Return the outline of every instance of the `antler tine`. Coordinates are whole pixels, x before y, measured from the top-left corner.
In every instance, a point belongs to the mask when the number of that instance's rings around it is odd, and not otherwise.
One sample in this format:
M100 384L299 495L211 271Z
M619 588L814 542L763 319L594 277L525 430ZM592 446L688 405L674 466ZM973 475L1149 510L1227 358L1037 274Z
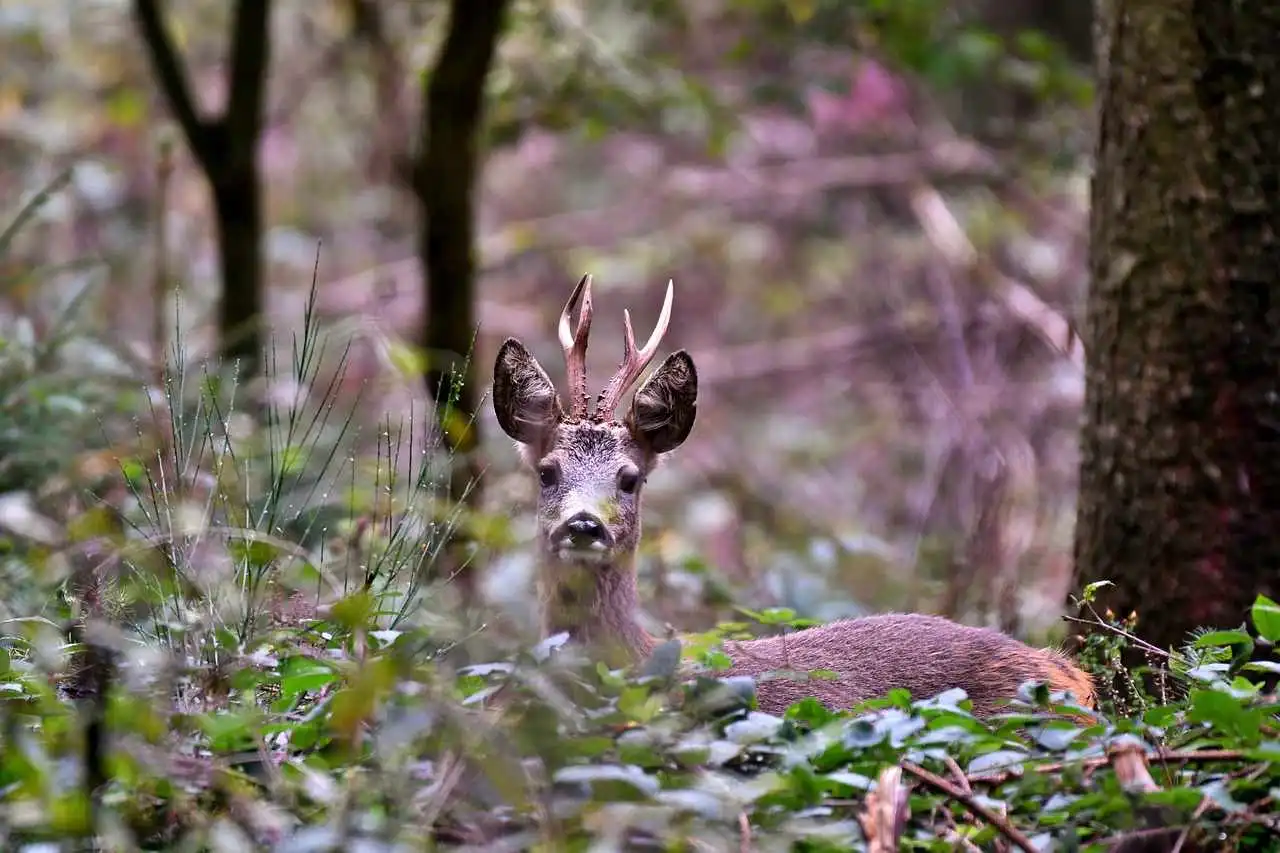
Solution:
M635 383L655 356L669 325L673 301L673 281L669 280L662 309L657 324L644 346L637 351L629 310L624 310L625 337L624 342L624 358L617 372L599 396L595 414L596 419L611 419L624 393Z
M592 316L591 275L587 273L579 282L566 304L559 321L559 338L564 351L569 388L571 418L581 418L587 415L588 397L585 359ZM582 304L576 329L571 330L570 317L581 295Z

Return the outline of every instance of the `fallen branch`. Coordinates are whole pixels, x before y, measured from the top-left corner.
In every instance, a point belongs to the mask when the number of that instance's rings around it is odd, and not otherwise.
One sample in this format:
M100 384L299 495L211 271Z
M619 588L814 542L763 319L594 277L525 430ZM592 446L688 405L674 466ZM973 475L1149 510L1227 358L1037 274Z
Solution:
M1038 853L1037 848L1025 834L1010 824L1008 820L977 801L974 796L943 778L910 762L903 762L901 766L903 770L911 774L939 792L960 803L966 810L990 824L1014 845L1027 853Z
M1241 760L1245 753L1235 750L1225 750L1221 749L1192 751L1175 751L1156 749L1150 755L1150 759L1159 763L1166 764ZM1108 755L1094 758L1038 764L1029 764L1028 768L1040 773L1051 773L1060 771L1069 767L1079 767L1085 769L1095 769L1111 764L1111 759ZM970 783L987 784L999 784L1022 775L1024 769L1009 769L982 774L970 774L966 776Z

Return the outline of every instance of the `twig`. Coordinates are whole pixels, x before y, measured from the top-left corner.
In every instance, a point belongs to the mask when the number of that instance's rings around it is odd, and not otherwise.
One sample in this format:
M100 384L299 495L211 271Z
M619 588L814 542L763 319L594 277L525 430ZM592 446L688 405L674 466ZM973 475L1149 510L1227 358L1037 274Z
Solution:
M1173 656L1167 651L1159 648L1123 629L1105 622L1095 614L1095 619L1087 619L1079 617L1064 615L1064 620L1103 628L1124 637L1137 645L1145 651L1155 655L1160 656L1167 660Z
M1183 763L1238 760L1244 758L1244 753L1234 750L1173 751L1158 749L1151 756L1151 760L1161 763ZM1029 767L1041 773L1050 773L1059 771L1068 767L1076 766L1087 769L1094 769L1105 766L1111 762L1109 757L1097 757L1075 761L1064 761L1041 764L1030 764ZM971 783L998 784L1021 775L1022 771L1004 770L983 774L971 774L966 777Z
M943 755L943 761L951 772L957 783L966 793L972 793L972 788L969 780L960 766L950 755Z
M745 811L740 811L738 815L738 823L740 835L740 843L739 845L740 853L746 853L750 850L751 838L751 831L749 819Z
M154 360L154 381L158 389L163 387L165 355L167 350L166 315L169 287L168 240L167 218L168 190L173 170L173 145L167 137L159 143L156 167L156 195L154 213L154 250L153 301L152 353Z
M1025 834L1010 824L1008 820L977 801L972 794L965 791L943 778L910 762L902 762L901 766L903 770L911 774L933 788L957 801L973 814L988 822L1017 847L1027 853L1038 853L1037 848Z
M443 755L439 761L436 777L420 813L420 819L424 827L433 828L453 791L461 780L466 769L466 763L457 752L449 751Z
M1187 824L1183 829L1169 853L1180 853L1187 840L1192 829L1195 823L1208 808L1212 801L1208 796L1204 796L1191 816Z

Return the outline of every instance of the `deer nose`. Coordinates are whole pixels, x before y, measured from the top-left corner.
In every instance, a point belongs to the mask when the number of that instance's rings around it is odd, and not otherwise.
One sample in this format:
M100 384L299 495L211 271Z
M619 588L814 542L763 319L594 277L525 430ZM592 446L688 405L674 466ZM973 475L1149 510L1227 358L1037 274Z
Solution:
M590 513L582 512L570 518L565 524L565 529L571 538L580 542L600 542L606 540L607 532L601 521Z

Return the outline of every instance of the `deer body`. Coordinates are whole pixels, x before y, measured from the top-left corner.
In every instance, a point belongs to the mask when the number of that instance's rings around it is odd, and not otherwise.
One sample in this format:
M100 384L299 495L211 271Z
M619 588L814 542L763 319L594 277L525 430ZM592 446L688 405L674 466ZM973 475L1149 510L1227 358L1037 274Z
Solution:
M659 642L640 626L634 557L641 535L640 496L645 479L665 454L682 444L692 429L696 411L697 373L691 358L684 350L670 354L636 392L623 420L613 418L621 397L654 357L670 316L672 288L669 284L658 327L642 349L635 347L629 314L625 315L624 362L600 396L594 413L588 414L584 355L592 313L589 275L581 280L561 315L559 335L565 354L571 394L567 412L546 372L519 341L509 338L499 350L494 371L494 408L501 428L516 441L524 460L538 472L539 562L537 584L543 631L564 632L615 667L645 659ZM886 614L841 621L785 635L723 644L734 665L725 675L757 676L757 699L763 710L777 714L805 696L838 710L902 687L921 700L958 686L967 692L978 714L991 714L1027 680L1044 681L1052 691L1070 691L1080 705L1093 706L1093 681L1059 651L1033 648L995 630L965 626L940 617L920 614ZM819 669L837 672L835 680L758 677L779 670L806 672ZM581 296L582 310L576 329L570 329L571 312Z

